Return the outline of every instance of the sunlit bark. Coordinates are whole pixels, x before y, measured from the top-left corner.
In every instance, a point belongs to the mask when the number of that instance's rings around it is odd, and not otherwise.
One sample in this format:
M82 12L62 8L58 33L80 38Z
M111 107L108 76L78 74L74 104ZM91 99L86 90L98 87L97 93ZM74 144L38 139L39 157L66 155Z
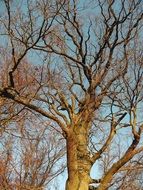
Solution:
M66 141L67 147L67 162L68 178L66 184L66 190L88 190L91 184L97 185L97 190L105 190L109 188L114 177L124 165L128 163L134 156L143 150L142 146L139 147L142 133L142 121L137 117L139 105L143 104L143 94L142 81L143 75L141 45L140 45L143 15L142 10L143 3L139 0L102 1L102 0L93 1L93 6L86 9L84 4L73 1L56 0L52 1L28 1L22 10L15 13L11 10L17 6L8 0L2 0L5 7L6 20L3 16L0 21L4 28L0 32L1 37L4 33L7 40L10 45L4 48L8 48L8 60L3 54L2 67L5 72L6 78L1 80L0 91L0 96L5 99L25 108L43 117L47 120L54 122L55 126L59 126ZM123 128L127 128L130 133L130 143L124 152L112 162L99 180L91 179L90 172L93 165L103 157L107 150L115 144L117 136ZM100 138L93 134L92 148L89 150L90 140L90 135L95 123L95 129L100 128L101 122L104 126L105 139L101 142L96 144ZM32 66L31 73L23 69L25 60ZM34 52L35 59L30 61L30 55ZM24 82L19 83L17 78L21 78ZM36 57L40 65L37 66ZM89 19L84 17L89 14ZM25 12L25 6L27 7L27 12Z

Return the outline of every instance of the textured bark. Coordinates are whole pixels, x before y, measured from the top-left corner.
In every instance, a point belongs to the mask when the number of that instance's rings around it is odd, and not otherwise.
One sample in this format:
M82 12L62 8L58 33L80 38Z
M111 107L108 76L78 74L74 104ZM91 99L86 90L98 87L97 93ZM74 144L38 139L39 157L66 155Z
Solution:
M90 170L92 165L91 164L89 154L87 148L88 143L87 138L88 136L87 131L84 126L79 125L75 127L74 128L74 129L67 138L67 153L68 171L68 177L66 185L66 190L87 190L89 189L90 177Z
M77 156L77 148L75 136L74 136L70 133L68 137L67 138L67 161L68 175L68 179L66 185L66 190L71 190L73 189L78 190L79 179L78 174Z

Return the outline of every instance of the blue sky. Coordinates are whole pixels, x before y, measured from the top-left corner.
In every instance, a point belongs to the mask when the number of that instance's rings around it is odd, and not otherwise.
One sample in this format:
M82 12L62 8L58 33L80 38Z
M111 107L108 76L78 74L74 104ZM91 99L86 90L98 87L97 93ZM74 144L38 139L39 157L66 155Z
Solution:
M94 178L98 178L96 179L100 178L101 174L100 169L98 163L99 162L95 163L93 167L91 172L91 176ZM67 177L66 171L63 175L57 177L59 178L55 179L57 180L59 184L59 189L57 190L63 190L65 186L65 182ZM35 54L35 52L31 51L28 56L28 57L31 61L32 62L35 64L39 64L40 60L41 59L39 54ZM94 10L92 8L92 1L89 2L91 3L89 8L88 11L85 11L85 16L87 13L88 15L90 11L90 13L92 18L92 10L94 13ZM123 129L122 132L124 134L128 134L129 130L128 132L128 129ZM2 15L4 10L3 8L3 4L0 9L0 13L1 13L0 15ZM5 42L3 36L0 40L1 41L3 42L1 43L6 43L6 40ZM80 5L82 5L83 2L87 2L86 1L82 1L84 0L80 1ZM125 147L124 145L124 151L126 146L124 143ZM51 189L52 190L54 190L52 186ZM96 15L98 12L97 10L97 12ZM86 30L86 25L85 28ZM126 143L128 143L127 141ZM124 137L125 139L125 136Z

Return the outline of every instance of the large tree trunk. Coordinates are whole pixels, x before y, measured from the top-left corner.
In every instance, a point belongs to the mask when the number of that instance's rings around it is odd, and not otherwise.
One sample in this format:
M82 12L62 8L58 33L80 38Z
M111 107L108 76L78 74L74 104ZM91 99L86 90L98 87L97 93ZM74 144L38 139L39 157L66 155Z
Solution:
M68 177L66 185L66 190L89 190L90 179L90 172L92 164L91 165L88 149L87 151L88 143L88 132L86 127L84 126L79 125L75 127L74 127L67 137L67 161L68 173Z

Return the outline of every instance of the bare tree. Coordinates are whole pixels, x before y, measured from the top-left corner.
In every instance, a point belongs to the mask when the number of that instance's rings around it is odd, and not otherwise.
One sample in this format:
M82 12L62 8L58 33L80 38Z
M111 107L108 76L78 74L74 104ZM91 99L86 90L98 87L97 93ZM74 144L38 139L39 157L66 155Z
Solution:
M25 121L21 119L14 124L14 122L4 129L5 131L1 138L1 150L0 163L1 167L0 172L0 185L1 189L14 190L12 189L29 190L31 189L36 190L42 190L47 187L53 179L63 172L65 168L65 164L60 161L64 159L65 151L65 144L62 139L60 135L52 129L48 130L47 125L51 125L44 121L40 121L31 115L29 115L29 120L27 115ZM39 125L43 126L38 129Z
M66 184L66 190L88 190L91 186L96 185L97 190L107 190L111 185L114 177L124 165L125 165L137 154L141 152L143 148L140 144L143 124L141 118L136 116L140 113L142 105L142 76L143 70L142 66L141 37L143 13L142 12L143 4L141 0L122 0L118 1L112 0L104 0L86 1L84 4L74 0L57 0L53 1L39 0L35 1L29 0L24 4L22 0L17 6L14 1L4 0L3 3L8 14L1 17L1 25L3 26L0 32L4 39L2 41L3 47L7 52L9 63L7 70L7 84L0 86L0 96L10 100L15 103L45 117L43 118L53 122L60 127L67 144L67 158L68 178ZM91 179L90 174L92 165L105 156L107 148L114 148L116 143L117 136L126 133L128 134L128 143L121 143L124 147L120 153L112 160L104 170L101 179ZM34 81L36 86L34 93L29 92L26 86L19 88L17 84L16 73L25 60L30 60L31 57L31 63L36 70L34 77ZM36 66L37 63L44 66ZM33 77L33 74L26 74ZM100 130L101 135L97 136ZM19 70L22 76L23 72Z

